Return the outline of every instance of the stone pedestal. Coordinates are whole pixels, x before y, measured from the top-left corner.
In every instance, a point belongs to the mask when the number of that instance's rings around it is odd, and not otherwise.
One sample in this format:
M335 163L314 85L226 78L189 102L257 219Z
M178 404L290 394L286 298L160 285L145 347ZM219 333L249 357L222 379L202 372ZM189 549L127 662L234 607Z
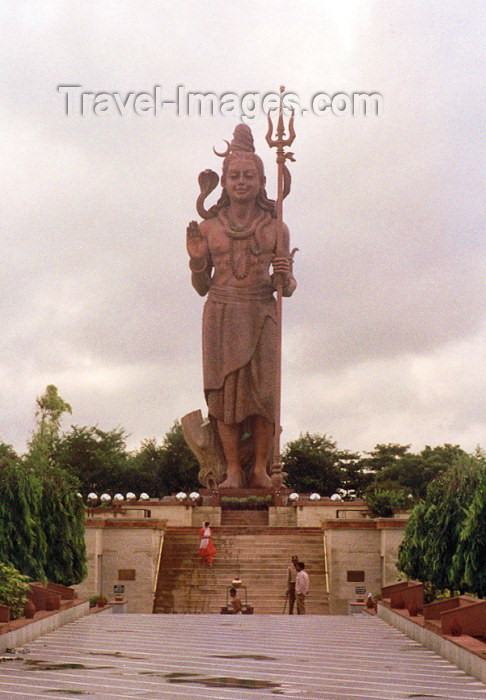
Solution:
M366 603L363 601L357 601L353 600L348 602L348 613L351 615L358 614L362 614L364 610L366 607Z
M124 598L123 600L113 600L108 603L112 606L112 613L115 614L122 614L127 613L127 602Z

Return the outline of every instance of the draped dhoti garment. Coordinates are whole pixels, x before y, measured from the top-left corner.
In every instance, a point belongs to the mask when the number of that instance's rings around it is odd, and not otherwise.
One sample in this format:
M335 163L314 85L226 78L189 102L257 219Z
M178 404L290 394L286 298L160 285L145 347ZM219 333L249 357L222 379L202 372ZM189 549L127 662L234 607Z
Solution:
M206 528L202 527L199 532L200 539L199 552L200 559L204 561L210 565L213 563L214 556L216 553L216 549L212 541L212 534L210 528Z
M203 371L204 387L209 414L227 424L241 423L250 416L259 415L273 423L275 412L275 391L276 387L275 364L277 337L276 306L272 286L268 284L246 289L214 285L210 287L203 315Z

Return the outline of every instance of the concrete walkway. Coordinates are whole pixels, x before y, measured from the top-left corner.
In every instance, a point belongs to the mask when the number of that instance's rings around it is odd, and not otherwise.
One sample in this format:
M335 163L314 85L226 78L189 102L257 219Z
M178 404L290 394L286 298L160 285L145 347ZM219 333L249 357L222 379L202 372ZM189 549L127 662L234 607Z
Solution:
M0 662L0 700L42 699L83 697L87 700L129 698L217 698L223 700L282 696L331 700L417 698L442 698L472 700L486 700L486 687L377 618L363 616L305 616L135 615L114 615L108 612L84 618L31 643L19 659Z

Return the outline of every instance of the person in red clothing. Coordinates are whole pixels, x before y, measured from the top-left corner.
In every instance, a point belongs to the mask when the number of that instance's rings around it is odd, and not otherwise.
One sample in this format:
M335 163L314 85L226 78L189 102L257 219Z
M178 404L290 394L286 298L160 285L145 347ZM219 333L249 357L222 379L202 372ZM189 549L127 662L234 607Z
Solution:
M206 521L200 530L199 533L200 538L199 553L201 560L211 566L213 562L214 557L216 550L212 541L212 537L210 525L209 521Z

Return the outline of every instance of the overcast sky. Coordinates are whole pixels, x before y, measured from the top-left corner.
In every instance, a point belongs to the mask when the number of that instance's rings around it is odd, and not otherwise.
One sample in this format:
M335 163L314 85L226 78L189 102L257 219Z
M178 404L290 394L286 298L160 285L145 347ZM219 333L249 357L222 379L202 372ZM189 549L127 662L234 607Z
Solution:
M315 93L379 92L383 97L383 116L297 116L292 192L283 211L297 252L295 267L298 289L284 307L283 409L284 443L305 431L327 433L344 449L369 450L377 443L398 442L417 448L450 442L472 451L479 442L486 448L486 249L484 232L484 145L480 136L484 121L484 2L373 2L261 0L147 2L143 0L4 2L0 6L0 146L2 273L0 280L0 438L22 452L32 431L35 399L52 382L74 411L64 423L126 429L133 450L147 437L161 439L176 418L203 405L200 328L203 300L192 290L185 249L185 226L196 216L197 174L207 167L218 171L222 162L211 152L229 138L240 116L179 116L168 106L157 115L67 114L57 85L80 84L86 92L149 92L159 84L165 99L174 99L178 85L191 92L238 93L275 91L282 82L306 104ZM275 197L275 158L265 142L266 119L260 112L249 124L266 167L269 195Z

